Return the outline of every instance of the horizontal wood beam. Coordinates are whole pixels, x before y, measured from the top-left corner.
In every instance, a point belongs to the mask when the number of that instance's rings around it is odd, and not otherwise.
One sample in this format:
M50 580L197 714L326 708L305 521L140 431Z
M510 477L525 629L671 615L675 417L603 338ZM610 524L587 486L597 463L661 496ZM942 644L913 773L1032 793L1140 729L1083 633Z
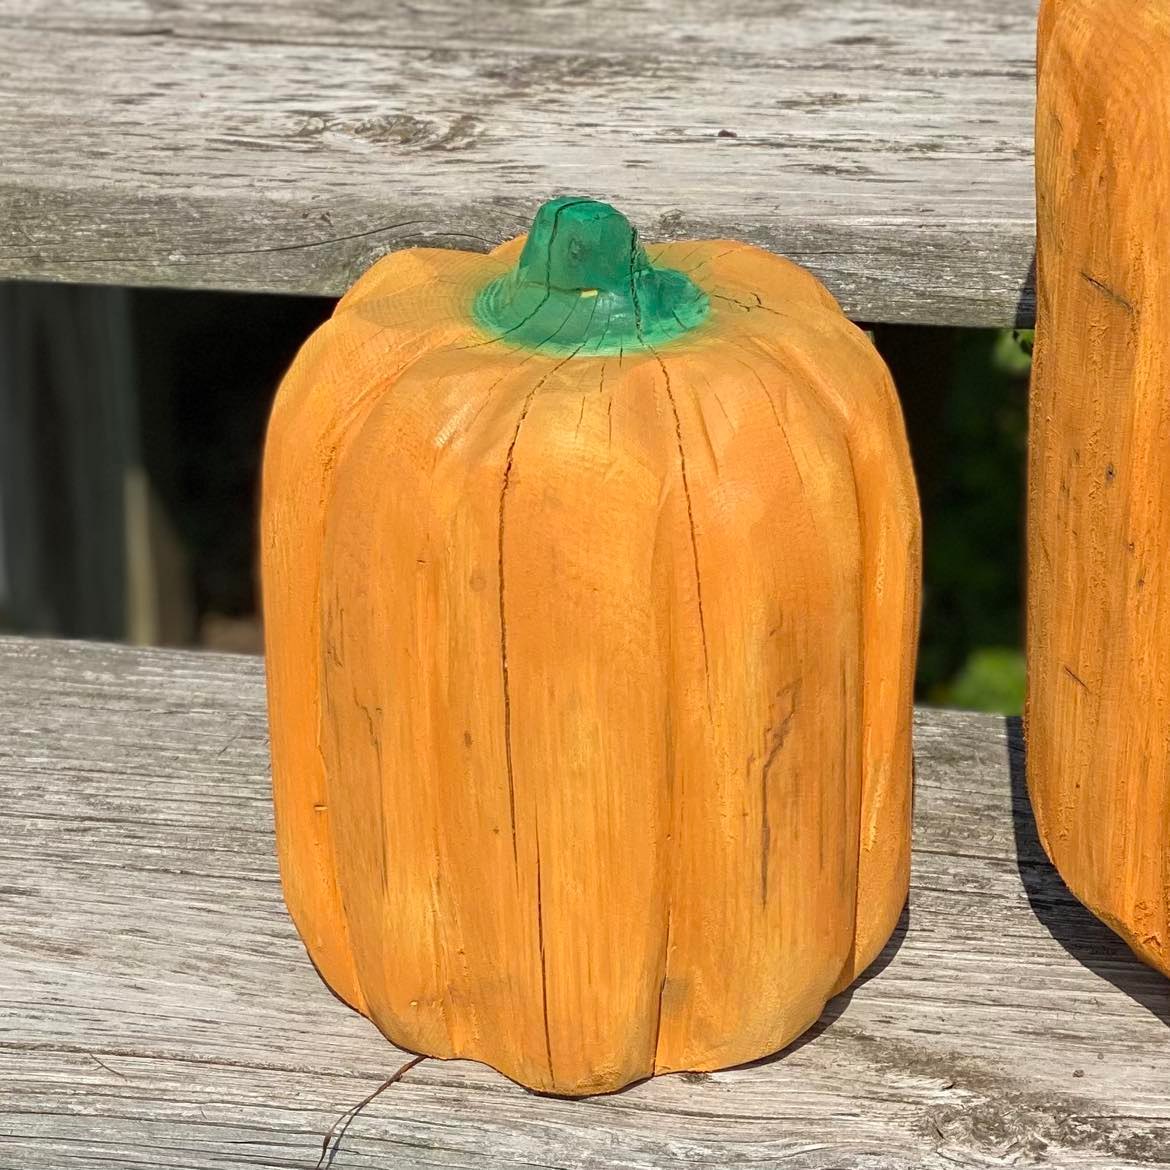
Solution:
M283 908L273 852L262 663L249 657L125 649L78 643L0 639L0 1029L0 1164L31 1170L159 1165L214 1170L252 1166L313 1167L329 1126L398 1068L405 1057L330 993L315 973ZM337 1142L330 1167L672 1170L679 1165L932 1170L1021 1164L1123 1170L1170 1162L1170 997L1167 985L1070 897L1040 850L1024 792L1018 723L988 716L923 710L916 721L915 869L908 911L892 942L861 985L833 1000L815 1028L778 1058L712 1074L661 1077L610 1097L571 1102L532 1095L478 1064L426 1060L360 1112Z
M1031 141L1035 0L792 0L763 6L751 0L635 0L630 4L416 3L361 0L344 4L148 0L116 5L98 0L0 0L0 277L336 294L386 250L422 243L482 250L523 229L540 200L566 191L606 198L622 206L650 238L738 237L791 256L823 277L851 315L860 320L999 325L1030 321L1033 224Z

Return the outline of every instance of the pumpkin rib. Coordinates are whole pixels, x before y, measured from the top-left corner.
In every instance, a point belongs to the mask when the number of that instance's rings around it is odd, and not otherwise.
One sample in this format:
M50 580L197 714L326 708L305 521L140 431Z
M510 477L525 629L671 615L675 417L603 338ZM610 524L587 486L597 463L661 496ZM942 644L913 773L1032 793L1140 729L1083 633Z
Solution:
M723 1042L711 1043L716 1033L735 1035L738 1030L731 1015L720 1024L712 1017L710 1023L701 1025L710 1037L706 1040L695 1029L700 1027L700 1018L687 1008L688 1016L679 1017L675 1008L666 1003L661 1013L660 1036L655 1065L655 1072L677 1071L682 1068L710 1068L757 1058L782 1046L806 1028L819 1013L828 997L829 981L834 978L842 958L838 958L837 963L825 978L823 989L819 995L811 985L792 1006L779 1014L779 1031L774 1021L755 1034L750 1030L742 1032L736 1049L730 1051L723 1047ZM716 413L712 417L722 420L726 434L740 434L740 442L750 433L753 447L765 466L776 462L770 452L773 445L772 433L776 425L776 417L769 397L755 380L729 379L724 361L715 358L715 352L703 350L700 354L662 356L669 365L682 365L686 371L679 384L687 388L680 390L671 383L682 416L682 402L694 400L694 405L686 407L686 414L691 417L704 408L701 404L705 399ZM693 929L686 926L687 919L694 921L694 910L686 906L696 893L693 883L689 881L683 888L687 893L682 904L672 903L671 925L672 935L672 952L679 947L686 956L683 961L693 968L701 959L703 947L694 936ZM713 440L714 455L701 487L692 483L693 509L698 509L700 498L708 502L710 489L719 482L734 482L737 476L734 470L736 456L718 437ZM719 953L713 957L713 970L718 970L721 980L728 969L758 970L763 959L752 952L740 954L735 943L729 952L726 944L710 943L720 948ZM701 808L701 796L691 794L686 774L690 767L707 767L697 761L682 768L672 790L676 795L679 806L695 809ZM726 688L730 680L724 666L719 668L722 677L713 706L717 712L731 713L743 710L740 699L731 697ZM761 804L762 780L757 781L754 797L749 797L743 779L733 779L725 761L716 768L728 778L717 782L722 785L732 784L727 793L739 792L744 794L742 799L754 799L758 808ZM779 732L774 738L768 735L758 757L757 769L762 771L762 764L767 761L769 741L774 747L784 739L790 719L783 706L777 715ZM688 831L685 820L682 830L676 825L671 835L673 848L678 842L684 855L692 858L692 862L713 846L706 846L696 855L694 842L688 843ZM744 567L760 556L753 543L744 547L744 554L751 559L738 565L724 561L726 569L713 580L742 577ZM739 404L743 391L735 388L737 380L743 386L755 386L748 397L757 404L753 409L755 421L747 421L747 415L737 427L731 424L743 414ZM764 970L771 970L778 961L780 952L786 945L781 936L768 945L773 958L764 964ZM731 894L723 912L730 914L733 905L742 907L732 917L743 914L751 908L744 906L742 896ZM852 930L842 930L840 936L841 956L848 949ZM763 912L774 917L781 902L769 899ZM675 979L675 958L670 958L666 979L668 987ZM720 661L731 665L738 656L737 652L729 651L721 655ZM683 417L681 423L685 443L689 429L698 424ZM684 915L677 943L673 936L680 909ZM757 844L754 867L758 874L763 868L761 854ZM794 466L791 476L792 487L799 492L800 478ZM720 1012L735 1012L735 998L716 1010ZM730 407L730 414L716 402L723 397L727 386L726 402ZM679 855L676 847L673 885L678 886L677 859ZM835 597L834 590L815 590L818 596ZM696 531L701 535L705 530L696 510ZM784 704L790 692L785 690L780 692L779 703ZM816 404L817 415L827 421L823 408ZM710 713L706 712L701 719L704 726L710 723ZM768 938L772 928L762 930L759 939ZM816 703L816 690L807 696L810 703ZM696 649L695 667L696 675L700 667ZM715 471L715 457L719 459L720 473ZM676 716L674 734L679 735L678 720ZM714 657L710 660L712 673L716 670ZM712 555L704 552L700 544L699 557ZM764 906L764 901L755 895L757 905ZM709 369L711 375L704 379L701 374ZM729 454L734 463L724 466ZM791 511L791 502L780 505ZM728 844L738 853L740 846ZM707 510L711 503L705 502L702 507ZM744 716L735 715L738 724ZM702 469L705 465L701 460L697 468ZM762 837L763 819L760 815L761 833ZM673 998L664 994L664 1002ZM825 782L828 788L832 789L832 782ZM693 812L691 816L700 816L701 812ZM725 753L725 747L720 747L718 752ZM776 830L772 838L779 840ZM773 880L770 874L767 880L771 884ZM772 1009L765 1006L765 1014ZM836 726L837 720L829 720Z
M512 723L507 646L505 549L506 505L516 447L534 398L543 386L576 355L576 351L562 359L538 377L524 398L510 442L506 451L499 498L498 549L498 587L500 634L500 660L502 683L505 757L514 860L518 870L519 866L516 832L515 780L512 741ZM537 943L541 974L541 994L545 1044L550 1083L556 1083L549 1026L548 999L548 981L544 937L543 905L541 876L539 819L537 814L534 820Z
M350 354L368 354L373 375L365 390L345 401L338 401L330 423L335 437L326 447L331 452L320 465L323 480L312 501L325 498L337 454L347 443L353 425L393 385L408 367L451 331L449 325L415 334L407 326L399 342L388 346L387 334L404 327L400 318L370 331L368 322L350 316L340 321L333 317L314 334L314 344L301 352L286 378L273 409L266 440L264 497L284 497L284 488L273 485L273 475L286 476L280 469L291 458L287 481L304 489L303 449L321 442L321 432L301 418L305 411L326 409L325 395L317 386L320 375L328 369L328 353L337 345L339 330L348 337L355 329L366 334L361 348L346 346ZM348 953L350 932L333 877L331 817L327 770L322 767L305 798L276 801L281 821L288 825L288 814L300 806L320 834L320 844L308 850L317 860L310 868L326 885L305 904L289 890L290 908L302 938L338 993L364 1013L366 1001L350 957L343 961L344 972L321 948L321 919L337 922L339 952ZM270 718L275 729L294 727L290 720L275 717L276 708L283 705L290 686L307 695L313 686L300 680L286 685L279 681L286 649L280 644L268 648ZM279 734L273 736L273 778L278 786L293 782L282 777L290 767L316 773L321 758L315 716L300 724L313 738L312 748L298 749L302 762L286 764ZM262 549L265 553L262 578L268 585L265 602L270 619L284 608L288 576L279 573L285 587L275 583L271 544L276 529L270 524ZM379 367L387 351L408 354L389 374ZM307 638L316 641L316 605L306 606L309 622ZM293 850L288 844L278 851L284 871ZM467 328L454 313L449 319L461 333ZM315 597L316 569L307 585ZM346 385L352 387L355 376L347 370ZM301 541L301 549L312 549L313 540ZM306 661L306 665L316 675L316 667ZM266 516L272 509L262 506Z
M353 652L359 652L344 616L346 611L329 592L337 587L336 579L338 567L327 554L321 582L322 602L326 617L323 626L322 644L340 643L341 649L326 653L322 707L323 749L328 759L334 752L330 746L340 735L338 702L328 689L329 670L345 663ZM360 700L355 690L352 701L363 710L378 766L373 770L378 793L368 801L377 843L374 885L383 900L389 893L387 870L389 825L381 742L383 733L376 728L375 719L384 720L385 704L370 697ZM350 462L355 457L362 461L370 444L370 434L388 407L410 384L410 372L405 369L370 413L359 425L349 447ZM355 961L362 984L367 987L371 1018L386 1031L386 1011L380 989L386 974L386 963L374 961L355 952ZM366 896L360 884L356 887L343 868L339 872L343 903L354 908L349 912L361 926ZM375 462L401 447L398 441L372 447ZM337 537L327 533L336 532L341 519L327 517L326 551L335 546ZM333 497L344 491L349 468L348 461L339 469ZM442 1032L450 1033L449 1009L440 996L439 1016L444 1020ZM363 525L376 521L377 510L373 508L354 521ZM335 804L343 806L350 787L349 783L337 789ZM434 882L427 881L426 902L433 906ZM394 1037L413 1049L420 1046L413 1037ZM434 364L434 352L424 353L419 364ZM431 931L437 931L437 917L431 910ZM384 956L387 948L383 939L378 948ZM437 958L445 949L432 946ZM345 825L338 825L339 833L346 834ZM355 759L349 766L358 767Z
M860 876L862 865L862 824L868 777L867 762L864 757L865 701L867 690L862 684L862 736L859 741L861 781L858 794L859 802L854 819L855 833L853 850L857 860L857 865L850 931L851 944L830 994L834 994L852 981L857 945L858 922L860 913ZM862 591L866 584L865 543L865 520L862 497L859 489L856 457L846 429L845 449L849 465L861 558ZM806 364L798 358L797 367L808 380L808 384L827 411L836 413L839 407L824 387L819 374L813 375ZM859 669L864 680L867 656L867 643L864 616L859 624L857 653ZM786 362L774 352L771 359L786 370ZM781 350L787 358L791 357L791 349L787 345Z
M316 912L299 904L299 900L290 896L294 920L316 962L330 973L330 981L343 997L364 1012L365 998L349 961L345 973L336 972L332 961L321 952L315 927ZM288 392L274 410L266 444L266 480L270 482L280 464L285 434L299 439L298 404L290 402ZM310 852L326 862L318 867L323 874L331 874L335 866L328 860L333 852L329 808L328 776L324 767L308 798L312 811L320 814L308 820L320 826L321 841ZM344 445L349 424L359 416L365 403L372 402L399 371L392 375L381 376L355 401L346 404L342 418L338 423L335 450ZM340 935L339 947L342 953L348 952L349 929L337 894L322 888L320 895L325 905L335 907L326 911L326 919L336 918ZM283 701L277 697L284 689L278 682L282 654L280 647L271 648L267 654L270 706ZM273 738L273 774L275 783L284 784L280 777L284 764L279 760L283 753L278 737ZM269 614L281 607L279 587L272 587L265 602ZM278 801L278 807L284 815L290 810L290 801ZM314 607L309 607L311 639L312 634ZM281 849L281 861L287 862L289 849ZM327 479L335 456L324 466ZM274 727L287 726L287 721L274 721ZM271 534L263 543L266 549L271 547ZM263 577L270 580L273 572L270 566ZM326 877L327 886L335 887L335 882ZM319 756L319 744L314 743L314 754ZM286 389L298 384L285 380Z
M711 704L710 689L710 669L708 639L703 603L703 591L692 501L679 413L672 389L670 376L666 365L655 349L648 346L663 375L665 394L670 405L678 454L679 474L685 500L695 582L697 616L699 621L700 639L703 651L704 671L707 687L708 708Z
M784 735L777 734L767 753L761 773L761 876L762 898L766 903L768 886L769 853L771 838L771 829L769 817L768 773L786 737L786 730ZM738 364L754 379L767 402L778 432L795 470L802 491L805 485L802 471L796 461L792 446L771 393L757 369L741 359L736 359Z
M910 802L909 716L903 713L909 705L913 681L906 670L890 708L899 715L893 733L898 758L891 767L882 768L883 753L864 748L862 802L858 825L859 874L854 947L862 957L848 959L836 986L838 990L849 984L876 957L898 918L909 882L908 826L902 833L878 833L875 828L891 782L902 795L891 815L908 825ZM860 436L869 433L885 438L900 431L899 419L887 409L890 402L897 403L887 372L877 371L884 389L868 407L842 397L829 375L808 362L804 348L797 350L791 341L783 341L779 349L765 344L764 351L784 369L794 359L799 372L846 428L859 518L864 515L869 494L860 492L862 482L872 482L880 499L914 498L913 478L904 437L898 450L886 449L876 459L873 480L857 465ZM906 638L916 634L918 603L919 541L917 516L907 522L911 539L902 576L908 589L897 608L903 616L900 625ZM861 910L870 908L874 901L865 896L872 885L895 891L896 908L875 916L871 924ZM874 671L867 648L886 644L886 622L873 617L871 633L863 633L861 661L867 675ZM878 843L892 840L905 841L899 855L889 862L872 855ZM871 553L866 553L866 582L881 576ZM877 681L862 686L863 704L872 704ZM863 714L866 740L874 734L875 719ZM881 426L875 426L868 409L881 409ZM863 522L861 536L863 548L873 543L872 533L867 539ZM890 471L895 468L897 488L892 494ZM871 863L878 866L878 877L869 876ZM781 335L761 333L760 340ZM884 772L895 773L883 784ZM849 331L856 329L842 318Z
M382 1012L375 1011L375 1017L381 1026L398 1042L405 1042L411 1047L418 1047L418 1038L411 1043L408 1033L403 1032L401 1022L397 1025ZM504 398L499 399L502 408L510 411L515 408L507 407L505 400L515 401L517 391L515 377L511 387L504 387L505 393ZM530 356L521 356L518 362L515 355L509 355L507 359L512 363L513 371L520 370L530 361ZM396 414L393 402L389 402L384 405L384 412L389 411L386 417L392 420ZM522 381L527 384L526 391L531 389L531 375L521 373ZM351 456L361 461L363 457L356 446ZM426 375L422 371L417 371L413 378L417 382ZM362 442L371 442L371 434L363 434ZM371 419L367 426L377 426L377 420ZM416 386L416 391L421 394L424 390ZM482 1053L467 1053L471 1055L482 1055ZM511 1070L514 1074L517 1070ZM400 391L405 388L399 387ZM451 950L455 949L452 945Z
M638 911L639 929L647 933L648 947L635 949L635 970L630 970L621 953L622 939L608 939L605 918L596 921L595 901L584 892L601 879L618 906L657 896L641 880L619 879L623 872L653 873L643 842L646 830L640 827L641 816L618 818L567 788L554 775L541 779L550 755L546 748L534 756L526 737L524 762L517 761L528 781L523 786L541 849L541 910L545 942L541 989L547 996L549 1031L548 1051L559 1091L590 1092L605 1087L611 1077L620 1077L622 1083L648 1075L652 1072L652 1017L644 1010L658 990L658 974L653 958L659 946L654 916ZM555 541L561 528L545 512L547 500L560 510L558 483L592 479L595 504L605 507L607 474L605 466L588 458L574 471L578 458L572 454L582 391L595 394L608 359L598 358L563 364L533 401L532 411L515 454L513 485L523 490L523 504L517 496L516 524L530 550ZM572 694L573 680L585 680L589 660L597 655L594 643L609 644L615 608L605 595L578 591L576 571L558 572L552 563L538 574L546 588L540 589L534 579L526 582L526 597L509 591L509 621L542 594L552 597L551 584L581 607L576 624L585 660L573 657L561 662L560 671ZM623 789L654 791L658 773L639 764L640 778L617 770L630 767L606 741L623 730L617 710L604 720L598 711L597 730L601 737L580 766L604 770L607 758L614 769L615 794ZM563 871L555 871L551 884L544 863L546 847L563 858L567 843L580 835L595 841L586 852L596 859L582 875L593 874L581 890L567 885ZM626 401L607 415L613 426L610 471L623 466L630 411L643 418L654 409L651 399L627 383ZM523 702L530 714L526 722L540 735L547 723L572 725L574 706L532 690L536 680L529 672ZM563 641L557 625L565 620L558 605L546 614L541 610L530 612L519 627L528 641L521 648L523 662L532 662L536 643ZM567 1010L566 992L585 985L586 972L600 955L613 953L604 963L613 973L602 985L610 987L608 1002L584 1002L579 1012ZM605 573L609 564L618 572L626 559L609 555L579 566L587 574L605 574L612 589L621 585ZM592 1073L582 1059L582 1035L596 1034L598 1048ZM631 1037L622 1044L628 1050L601 1057L623 1033ZM579 523L566 511L563 518L573 532ZM660 483L661 471L636 471ZM636 453L633 467L645 469L644 454ZM613 704L613 697L588 699L588 710L595 702ZM654 663L654 657L639 658L644 667ZM643 724L650 730L658 721L652 719ZM513 529L509 496L509 533ZM639 636L644 640L650 633L644 627ZM661 494L656 486L652 497L657 501ZM563 546L567 556L574 546ZM620 623L630 622L623 612ZM583 549L572 561L586 555Z
M672 389L668 369L658 352L651 348L651 352L662 374L664 389L670 407L677 453L678 476L684 494L696 596L696 605L702 649L708 713L711 708L709 648L702 598L702 585L692 500L690 493L680 417ZM673 887L665 897L665 914L662 934L664 938L652 1053L651 1073L658 1072L660 1065L659 1047L662 1031L663 1000L667 985L672 936L673 902ZM674 802L672 798L674 785L668 780L666 787L668 795L668 823L672 823ZM675 852L672 848L669 855L673 858Z

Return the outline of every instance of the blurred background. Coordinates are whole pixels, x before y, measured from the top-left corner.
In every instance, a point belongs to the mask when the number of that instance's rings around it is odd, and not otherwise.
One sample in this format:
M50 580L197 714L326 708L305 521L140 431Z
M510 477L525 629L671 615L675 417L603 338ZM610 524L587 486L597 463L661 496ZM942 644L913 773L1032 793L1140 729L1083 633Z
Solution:
M258 653L261 642L255 563L259 468L265 420L278 380L306 335L331 313L333 300L323 298L0 282L0 630ZM1030 334L1009 331L878 324L869 327L899 386L921 493L925 530L925 597L917 689L920 702L1015 714L1023 703L1021 540Z

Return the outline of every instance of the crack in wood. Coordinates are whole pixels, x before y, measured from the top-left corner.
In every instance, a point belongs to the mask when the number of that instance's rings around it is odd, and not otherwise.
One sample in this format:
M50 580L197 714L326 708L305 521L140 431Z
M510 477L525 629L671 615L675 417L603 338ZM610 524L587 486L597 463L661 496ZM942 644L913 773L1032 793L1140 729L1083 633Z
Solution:
M689 534L696 588L696 603L702 646L708 713L712 714L712 703L708 639L703 601L703 592L692 499L680 417L667 367L658 352L648 346L663 373L666 395L672 411L681 482L685 500Z
M664 933L664 943L662 972L657 999L657 1003L654 1048L654 1060L657 1067L659 1043L660 1042L663 1016L663 1008L670 964L670 953L672 926L672 906L669 887L666 899L666 911Z
M377 772L378 827L381 886L383 897L389 896L388 867L388 845L386 828L384 774L382 747L379 734L375 726L375 713L380 724L383 709L379 706L374 707L372 712L370 706L360 701L354 688L353 701L365 716L371 745L374 749ZM334 711L334 726L336 743L343 742Z
M1080 274L1084 280L1131 315L1136 314L1136 308L1134 304L1122 296L1107 284L1083 270Z
M801 469L772 395L760 374L750 363L741 359L736 359L739 364L751 374L758 384L767 401L776 424L781 438L788 452L792 466L803 491L805 483ZM772 358L773 362L778 368L787 372L778 360ZM740 343L737 347L750 355L750 351Z
M519 876L514 763L513 758L510 680L508 659L504 559L506 519L506 503L512 475L515 451L522 428L536 394L547 381L579 352L579 347L538 378L526 394L515 428L506 452L499 502L497 542L497 560L501 667L503 694L505 755L512 846L515 872Z
M766 907L768 900L771 832L769 801L769 787L772 769L790 733L794 717L797 712L801 682L799 678L782 690L779 697L791 695L791 706L782 719L765 733L765 745L766 751L761 771L761 835L760 839L761 861L761 900Z
M538 819L535 825L536 914L539 958L541 974L542 1011L545 1048L550 1082L556 1082L552 1056L548 1001L548 980L544 928L542 878L539 824Z

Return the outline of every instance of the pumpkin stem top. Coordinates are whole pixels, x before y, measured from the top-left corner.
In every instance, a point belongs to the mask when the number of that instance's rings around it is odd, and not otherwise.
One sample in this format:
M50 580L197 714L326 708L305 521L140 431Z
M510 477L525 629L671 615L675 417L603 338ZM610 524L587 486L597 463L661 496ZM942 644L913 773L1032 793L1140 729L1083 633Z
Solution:
M480 325L507 341L529 348L592 356L663 345L700 324L707 316L709 304L706 294L683 272L653 266L628 219L608 204L579 197L560 197L541 205L515 268L488 283L475 298L474 314Z

